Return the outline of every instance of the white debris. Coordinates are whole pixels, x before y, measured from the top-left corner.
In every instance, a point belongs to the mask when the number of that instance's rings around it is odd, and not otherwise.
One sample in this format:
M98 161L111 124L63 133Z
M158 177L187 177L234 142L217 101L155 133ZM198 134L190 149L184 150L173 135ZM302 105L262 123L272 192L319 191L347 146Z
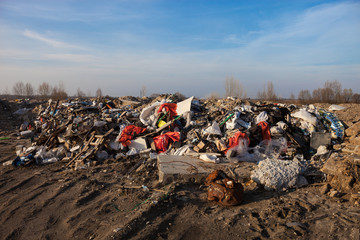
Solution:
M251 124L246 122L240 118L240 112L235 112L234 116L232 117L230 121L226 122L226 129L231 130L236 129L242 127L249 129L251 126Z
M220 162L219 158L213 155L207 154L202 154L200 157L200 159L206 162L216 163L216 164Z
M301 162L298 159L294 158L294 160L288 160L268 159L264 160L259 163L258 168L252 171L251 175L251 179L256 182L264 185L265 190L275 190L277 191L285 189L303 186L308 184L307 179L301 175L305 172L305 168Z
M313 125L314 126L316 126L317 120L317 118L310 113L304 109L302 109L297 112L291 115L293 116L293 117L301 119Z
M266 111L264 111L260 113L256 118L256 119L255 123L257 124L264 121L265 123L268 119L268 115Z
M327 149L327 147L323 145L322 145L318 147L316 155L323 155L329 152Z
M329 108L329 110L335 111L342 110L346 109L347 108L339 105L331 105Z
M222 136L222 133L220 129L219 124L215 121L213 121L212 125L207 128L203 131L203 135L215 135Z

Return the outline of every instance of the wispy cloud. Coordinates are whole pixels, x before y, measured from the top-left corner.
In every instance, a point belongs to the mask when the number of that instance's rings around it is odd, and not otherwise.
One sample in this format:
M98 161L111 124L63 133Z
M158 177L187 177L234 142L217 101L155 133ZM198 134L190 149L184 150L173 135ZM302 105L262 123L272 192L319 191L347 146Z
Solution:
M239 38L236 34L231 34L227 36L226 36L224 40L225 43L238 44L245 44L246 42L243 38Z
M74 45L61 41L56 40L51 38L46 37L40 34L30 30L26 29L23 33L23 35L32 39L37 40L55 48L64 48L79 49L83 49L82 47Z
M45 57L44 58L52 60L58 60L68 62L78 62L82 63L87 62L87 63L95 61L95 57L89 54L47 54L43 56Z
M51 5L45 4L41 1L19 1L11 1L2 3L1 7L7 11L15 13L19 16L29 17L38 19L62 22L75 22L73 21L88 23L92 23L102 21L127 21L141 19L149 16L138 12L137 9L130 9L123 7L121 3L126 3L126 1L114 1L116 2L109 1L107 5L100 2L95 1L91 4L89 4L86 12L71 7L66 0L62 1L52 1ZM142 1L135 1L140 3ZM95 7L89 7L93 5ZM135 2L134 0L130 2Z
M337 3L335 4L327 4L318 6L310 9L298 15L288 19L289 23L278 29L266 32L243 48L242 51L253 59L258 59L275 64L292 65L308 65L328 63L344 64L349 60L360 54L359 41L360 43L360 32L356 29L360 28L360 3Z

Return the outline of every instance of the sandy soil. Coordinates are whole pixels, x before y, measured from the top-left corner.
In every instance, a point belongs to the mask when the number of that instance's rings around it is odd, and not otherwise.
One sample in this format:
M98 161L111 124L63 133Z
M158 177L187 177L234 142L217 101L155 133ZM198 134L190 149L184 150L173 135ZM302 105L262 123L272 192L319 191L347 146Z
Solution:
M2 166L2 163L15 158L15 146L19 144L30 145L29 140L19 139L12 134L13 130L1 129L1 136L10 136L10 139L0 141L0 239L360 239L360 208L344 198L333 198L321 193L324 183L315 183L303 188L280 193L266 191L260 188L253 190L249 189L245 191L244 203L234 207L223 207L207 200L206 187L192 183L175 183L165 186L157 183L157 170L155 160L148 160L135 171L128 171L142 159L135 158L116 161L108 161L103 164L76 171L65 168L63 162L40 166L36 165L20 167ZM151 191L144 191L141 185L147 186ZM159 189L167 192L154 191Z
M66 170L61 162L43 166L28 166L17 168L10 166L1 167L0 188L0 239L240 239L296 239L355 239L359 236L360 222L360 209L349 202L320 193L321 183L284 193L268 192L260 189L253 191L246 191L244 204L234 207L222 207L206 200L206 189L198 185L186 183L166 186L162 189L171 189L169 194L154 191L146 192L142 189L124 189L122 185L133 186L147 185L150 189L158 177L155 162L150 162L141 170L127 175L128 170L140 160L138 159L109 163L78 171ZM14 148L18 140L12 139L0 142L1 163L14 156Z

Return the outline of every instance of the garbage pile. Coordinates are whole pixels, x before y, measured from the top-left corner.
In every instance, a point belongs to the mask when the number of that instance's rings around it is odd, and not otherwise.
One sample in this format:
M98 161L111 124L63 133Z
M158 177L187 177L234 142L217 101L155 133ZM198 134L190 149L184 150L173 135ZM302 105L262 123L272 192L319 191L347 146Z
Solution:
M163 95L154 99L144 98L121 98L113 100L99 99L91 99L91 101L50 101L33 109L36 118L22 124L20 136L32 138L32 145L29 149L18 145L17 152L18 157L11 163L16 166L27 165L32 163L45 164L61 161L69 168L82 169L94 164L99 164L108 159L120 160L132 156L143 156L154 159L159 155L195 156L209 164L249 162L261 163L252 175L252 179L264 185L269 189L277 190L306 184L306 179L301 177L308 162L313 156L322 156L332 149L332 145L343 142L345 127L335 114L324 109L318 109L311 105L300 107L291 104L257 103L231 98L216 100L203 100L192 97L184 100L172 95Z

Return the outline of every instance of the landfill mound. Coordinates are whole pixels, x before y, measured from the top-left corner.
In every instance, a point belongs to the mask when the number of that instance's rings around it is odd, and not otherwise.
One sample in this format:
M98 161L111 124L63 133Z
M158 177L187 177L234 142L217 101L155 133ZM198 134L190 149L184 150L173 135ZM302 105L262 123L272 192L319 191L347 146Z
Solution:
M253 101L231 98L215 100L190 98L185 99L176 95L161 95L155 98L145 98L125 97L109 99L79 99L30 103L1 101L1 110L9 120L7 124L17 128L2 128L1 146L4 153L1 157L2 169L2 223L7 222L2 238L16 239L33 233L30 228L21 229L12 225L20 217L25 218L21 224L35 223L46 224L41 220L31 220L31 213L48 220L47 226L38 226L42 231L42 238L61 238L61 232L71 229L66 238L95 238L114 237L118 239L131 238L176 238L176 233L186 239L198 235L211 237L206 229L198 230L185 223L180 214L196 219L196 207L202 209L204 216L197 218L206 221L216 216L216 222L224 222L229 227L242 225L241 214L253 224L257 223L257 227L241 228L233 235L219 234L219 239L226 235L232 239L244 232L247 238L289 237L294 233L300 237L325 237L306 221L305 215L322 212L322 207L311 200L304 203L302 197L316 200L317 191L323 193L327 207L341 203L349 208L358 208L360 195L360 148L359 104L330 105L332 104L300 105ZM266 217L264 209L257 209L258 200L279 211L276 216ZM88 219L83 211L90 209L100 208L97 213L91 213L94 219ZM360 220L351 211L345 218L356 224ZM230 210L221 210L223 205L233 205L235 213ZM342 236L353 236L357 231L348 230ZM216 172L216 176L210 184L204 181ZM23 204L25 213L20 213L18 204ZM17 196L20 191L25 193L22 200ZM271 221L279 222L279 226L272 225ZM118 220L117 225L107 218ZM158 218L158 212L164 212ZM319 219L328 220L327 216Z

